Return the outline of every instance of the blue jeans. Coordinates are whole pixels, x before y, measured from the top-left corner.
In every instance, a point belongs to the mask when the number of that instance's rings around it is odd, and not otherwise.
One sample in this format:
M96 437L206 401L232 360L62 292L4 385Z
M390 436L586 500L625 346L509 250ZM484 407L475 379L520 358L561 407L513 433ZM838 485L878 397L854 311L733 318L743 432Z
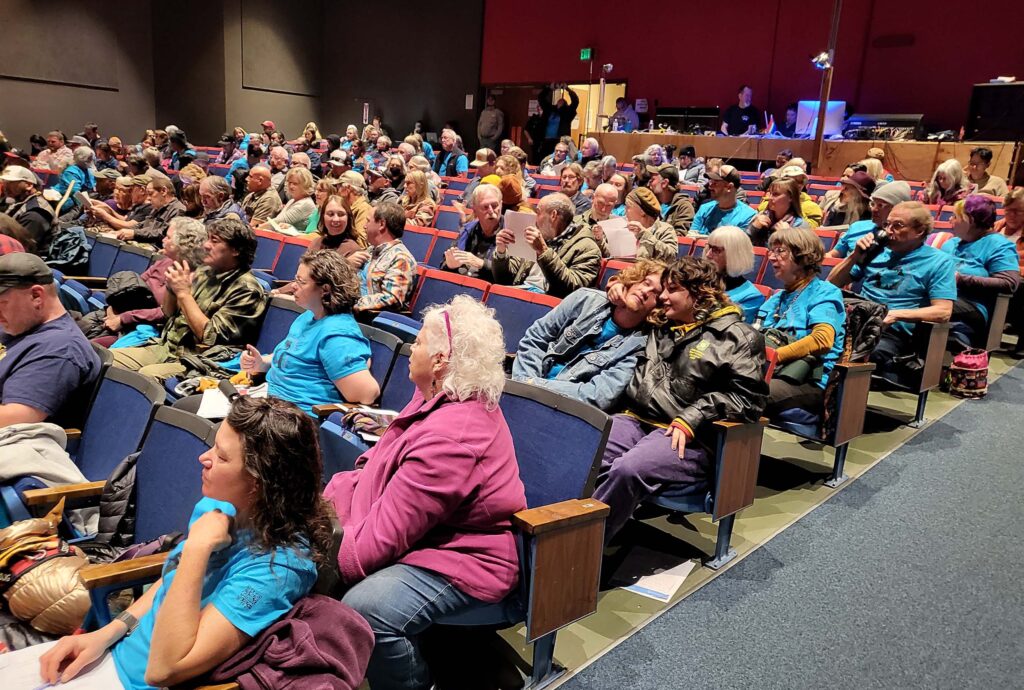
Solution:
M417 636L428 628L440 617L485 604L462 592L443 576L427 570L397 563L374 573L348 590L341 601L359 612L369 623L374 632L376 641L367 670L367 679L372 690L404 689L411 690L428 689L431 685L430 672L421 654Z

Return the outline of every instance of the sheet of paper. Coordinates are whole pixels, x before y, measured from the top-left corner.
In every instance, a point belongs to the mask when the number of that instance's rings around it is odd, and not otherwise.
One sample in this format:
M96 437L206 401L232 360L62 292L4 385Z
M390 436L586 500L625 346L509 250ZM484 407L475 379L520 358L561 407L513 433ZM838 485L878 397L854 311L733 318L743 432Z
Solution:
M512 232L515 237L515 242L507 247L507 251L509 255L531 261L536 260L536 253L530 244L525 239L525 229L536 224L537 218L535 214L512 211L507 211L504 216L504 228Z
M637 243L636 236L627 229L627 222L624 217L614 216L598 223L605 236L611 258L635 258L637 253Z
M57 643L53 642L34 646L0 655L0 676L4 690L33 690L50 687L43 682L39 674L39 657ZM87 672L66 683L62 683L57 686L63 690L109 690L122 687L118 678L112 654L107 653L99 664Z
M203 392L203 396L196 414L207 419L224 419L230 410L231 403L225 395L218 389L208 389ZM244 394L256 398L267 398L267 383L255 386L244 389Z
M662 602L669 602L698 563L694 560L679 562L679 557L638 546L632 548L627 558L613 575L611 581L613 585L620 585L622 589Z

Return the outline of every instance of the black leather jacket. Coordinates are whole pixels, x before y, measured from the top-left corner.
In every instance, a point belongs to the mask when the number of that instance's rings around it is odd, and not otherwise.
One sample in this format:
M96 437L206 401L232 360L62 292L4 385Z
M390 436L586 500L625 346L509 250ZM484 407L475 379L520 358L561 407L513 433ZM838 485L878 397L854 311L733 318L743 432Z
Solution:
M731 305L714 312L706 321L688 327L667 325L651 333L625 394L627 409L645 420L667 424L678 418L689 426L700 440L705 422L724 421L750 422L759 419L767 403L768 387L764 377L765 363L765 344L761 334L745 323L738 308Z

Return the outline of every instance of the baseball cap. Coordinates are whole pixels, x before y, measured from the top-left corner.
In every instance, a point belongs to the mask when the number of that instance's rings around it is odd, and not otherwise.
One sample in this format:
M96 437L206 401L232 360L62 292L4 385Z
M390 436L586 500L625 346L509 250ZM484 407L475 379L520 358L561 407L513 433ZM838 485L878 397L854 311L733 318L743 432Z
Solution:
M276 129L276 127L273 121L267 120L261 123L262 128L263 127L268 127L272 129Z
M693 159L697 158L695 148L692 146L687 146L680 149L679 154L681 156L689 157L689 158Z
M365 181L363 177L360 173L351 170L343 172L339 179L344 183L352 186L362 191L365 190Z
M147 174L140 174L132 177L132 184L136 186L147 186L153 179Z
M387 173L386 169L378 168L371 168L366 169L366 174L368 175L380 177L387 177Z
M22 252L15 252L0 257L0 294L13 287L28 287L34 285L42 285L54 283L54 276L52 271L41 258L33 254Z
M26 182L34 184L39 184L38 180L33 171L28 168L16 165L8 165L0 176L0 180L7 182Z
M96 172L94 175L95 178L106 179L110 179L115 180L121 177L121 173L117 169L113 168L106 168Z
M799 178L806 179L808 174L798 165L788 165L779 170L779 177L783 179L790 178L795 179Z
M651 174L657 174L670 183L670 185L675 186L679 184L679 172L677 167L670 164L663 164L658 166L648 165L646 167L647 172Z
M227 144L231 144L236 143L235 138L229 133L224 133L219 140L218 143L222 145Z
M730 182L737 188L741 186L741 177L737 169L733 165L723 164L720 167L718 172L708 172L706 176L710 179Z
M484 165L493 164L496 162L496 155L493 150L484 148L477 150L475 159L469 163L470 167L479 167Z
M336 150L330 154L328 161L329 165L341 166L348 165L346 154L340 150Z

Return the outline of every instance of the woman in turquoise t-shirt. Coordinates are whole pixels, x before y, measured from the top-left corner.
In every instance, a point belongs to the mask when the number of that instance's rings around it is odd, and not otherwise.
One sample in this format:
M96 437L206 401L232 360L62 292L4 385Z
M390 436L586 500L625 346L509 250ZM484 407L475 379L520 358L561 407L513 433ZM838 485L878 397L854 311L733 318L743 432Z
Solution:
M769 267L784 287L773 295L760 307L754 327L760 330L777 329L790 336L790 342L777 348L778 364L775 377L770 382L769 401L764 414L770 417L787 409L798 408L820 411L824 401L824 391L830 371L843 351L846 314L841 289L817 277L825 254L822 245L816 234L808 228L783 227L773 233L768 242ZM785 366L806 358L810 367L810 373L798 381L793 366L787 370Z
M765 295L745 275L752 272L755 263L753 248L750 238L741 228L734 226L722 226L713 231L709 236L704 256L716 264L723 281L730 300L743 310L744 321L749 324L753 323L759 308L765 300Z
M203 497L193 512L186 541L170 552L161 578L114 621L94 632L66 637L40 657L40 674L46 683L67 682L110 650L121 684L130 690L177 685L214 669L287 612L310 591L317 578L316 563L329 560L330 514L320 496L322 470L315 424L296 407L280 400L241 398L235 402L224 424L218 430L214 447L201 456Z
M956 262L956 281L958 296L952 308L950 344L955 351L968 347L986 333L992 306L998 293L1012 294L1019 287L1020 273L1017 253L1014 243L995 229L996 209L992 201L983 195L970 195L955 204L954 237L942 244L941 250L953 256Z
M241 368L251 374L267 372L268 394L294 403L311 415L313 405L347 402L372 403L380 394L379 384L369 371L370 357L369 343L352 315L351 308L360 297L359 282L355 270L334 250L321 250L302 257L294 283L294 296L297 304L308 309L294 321L286 338L276 346L272 355L263 355L250 345L241 357Z

